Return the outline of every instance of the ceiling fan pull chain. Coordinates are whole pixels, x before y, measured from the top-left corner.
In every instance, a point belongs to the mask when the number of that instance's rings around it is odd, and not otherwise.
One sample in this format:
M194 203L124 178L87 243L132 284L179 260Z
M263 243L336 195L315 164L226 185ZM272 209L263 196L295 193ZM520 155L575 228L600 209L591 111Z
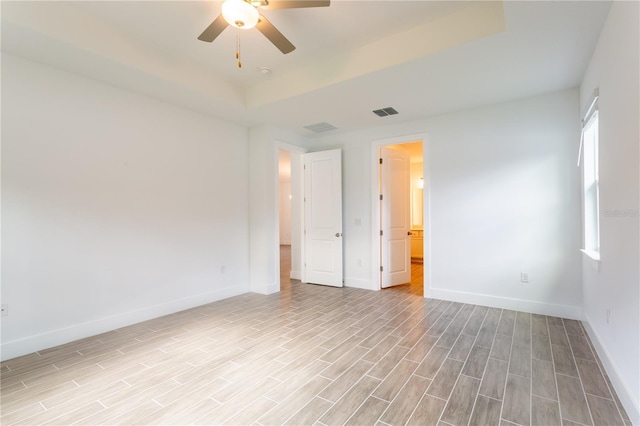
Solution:
M242 65L240 57L240 30L238 27L237 32L237 40L236 57L238 65L238 69L242 67Z

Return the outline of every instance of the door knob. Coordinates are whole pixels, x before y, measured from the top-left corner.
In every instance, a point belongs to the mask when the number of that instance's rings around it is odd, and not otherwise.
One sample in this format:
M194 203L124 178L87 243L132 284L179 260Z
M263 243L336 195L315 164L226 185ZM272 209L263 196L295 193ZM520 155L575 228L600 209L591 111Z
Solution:
M342 234L338 232L335 234L335 237L340 237Z
M414 234L410 231L408 231L407 234L408 235L410 236Z

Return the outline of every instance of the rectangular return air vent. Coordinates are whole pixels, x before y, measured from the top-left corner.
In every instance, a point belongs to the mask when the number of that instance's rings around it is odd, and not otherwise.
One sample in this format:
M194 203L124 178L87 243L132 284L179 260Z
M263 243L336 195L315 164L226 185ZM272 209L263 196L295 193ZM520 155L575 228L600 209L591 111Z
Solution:
M337 129L338 128L326 122L322 122L320 123L316 123L311 125L305 126L303 127L314 132L319 133Z
M380 117L384 117L390 115L394 115L398 114L398 110L397 112L393 107L385 107L387 108L377 109L379 110L374 110L373 113Z

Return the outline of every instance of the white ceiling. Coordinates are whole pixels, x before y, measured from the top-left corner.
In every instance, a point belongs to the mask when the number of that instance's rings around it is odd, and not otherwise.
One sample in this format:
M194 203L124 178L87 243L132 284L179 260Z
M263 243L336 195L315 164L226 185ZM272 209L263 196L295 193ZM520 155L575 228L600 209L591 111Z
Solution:
M334 133L412 120L432 115L576 87L581 79L609 9L610 2L585 1L551 2L373 1L332 1L331 7L284 10L266 10L262 12L298 49L284 56L255 29L240 32L243 69L237 69L235 60L236 30L230 26L212 44L199 41L197 37L219 13L221 1L150 1L2 2L2 50L78 73L243 125L272 124L303 135L315 135L303 126L326 121L339 128ZM401 114L380 119L370 111L391 105ZM259 66L273 69L269 77L258 73Z

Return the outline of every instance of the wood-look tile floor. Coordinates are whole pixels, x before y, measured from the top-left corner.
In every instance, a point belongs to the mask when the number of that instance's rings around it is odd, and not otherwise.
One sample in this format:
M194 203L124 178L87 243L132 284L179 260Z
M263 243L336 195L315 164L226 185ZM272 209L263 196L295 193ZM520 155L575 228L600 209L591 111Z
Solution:
M346 288L331 288L284 280L281 293L268 296L246 294L3 362L1 366L1 424L175 424L424 425L631 425L620 404L580 322L525 313L422 298L409 285L378 292Z

